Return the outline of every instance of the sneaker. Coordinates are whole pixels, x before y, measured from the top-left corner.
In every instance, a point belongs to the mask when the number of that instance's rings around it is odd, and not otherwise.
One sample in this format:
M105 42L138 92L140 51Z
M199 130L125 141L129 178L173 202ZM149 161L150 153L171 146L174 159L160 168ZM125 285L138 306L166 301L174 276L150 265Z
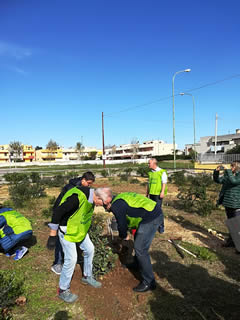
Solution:
M95 288L99 288L103 285L101 283L95 280L92 276L89 276L85 278L84 276L81 281L83 282L81 283L87 284L94 287Z
M62 270L62 265L60 264L54 264L56 265L52 265L51 269L55 274L60 275Z
M78 295L72 294L70 290L70 289L65 290L63 291L59 289L58 297L68 303L72 303L76 301L78 299Z
M22 259L23 256L28 252L28 248L27 248L23 246L21 248L16 251L16 255L13 259L16 261Z

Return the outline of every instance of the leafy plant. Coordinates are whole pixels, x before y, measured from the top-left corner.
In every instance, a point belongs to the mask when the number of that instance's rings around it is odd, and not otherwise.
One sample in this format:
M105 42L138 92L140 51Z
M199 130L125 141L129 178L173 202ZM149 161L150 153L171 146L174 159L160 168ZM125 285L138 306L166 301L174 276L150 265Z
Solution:
M212 200L210 196L207 192L207 186L213 182L207 176L202 174L195 177L191 176L187 177L184 177L184 184L180 183L181 179L177 182L179 183L178 188L179 192L177 196L181 201L182 208L189 212L195 212L200 215L205 216L210 215L212 211L215 207L215 203Z
M218 258L216 254L207 248L205 247L198 246L194 244L187 242L182 242L182 246L186 249L195 254L199 259L211 261L216 261Z
M141 165L138 167L136 172L138 172L136 173L142 177L144 177L148 176L149 168L146 164L140 164Z
M104 225L104 221L102 217L98 215L94 215L92 220L92 224L89 230L89 235L94 245L95 249L94 257L93 262L93 272L94 276L98 276L103 275L108 272L114 267L116 259L117 259L117 255L113 253L112 248L111 250L110 244L106 236L103 235Z
M28 201L35 198L39 198L45 196L44 187L40 182L40 181L35 174L35 176L29 176L26 174L18 173L15 173L8 175L4 178L10 183L9 191L10 199L13 203L14 206L19 207L23 207L26 203ZM34 180L34 179L38 182L33 182Z
M103 169L105 170L101 170L101 172L100 172L103 178L104 176L105 178L109 175L107 170Z
M130 181L131 184L139 184L140 182L138 179L134 178L133 177Z
M15 301L23 292L23 280L14 272L0 271L0 320L6 319L10 319L11 318L8 311L15 303Z

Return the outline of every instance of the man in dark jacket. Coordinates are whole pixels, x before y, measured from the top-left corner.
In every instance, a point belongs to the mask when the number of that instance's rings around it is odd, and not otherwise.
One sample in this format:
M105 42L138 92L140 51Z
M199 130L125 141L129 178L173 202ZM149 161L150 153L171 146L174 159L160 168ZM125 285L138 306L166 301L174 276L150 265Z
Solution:
M117 196L113 198L111 190L107 188L99 188L95 190L97 196L103 200L104 207L112 212L117 220L119 235L123 240L129 240L128 229L131 228L137 229L134 238L134 246L137 264L137 266L142 276L142 280L133 290L136 292L144 292L155 289L156 285L149 254L149 249L155 234L159 227L163 222L163 215L160 204L140 194L132 192L126 192L118 194Z
M222 184L222 188L219 195L218 204L222 204L225 208L226 214L228 219L232 218L240 214L240 178L239 165L236 161L231 164L231 169L226 169L222 166L218 166L214 171L213 178L216 183ZM229 247L235 247L230 234L224 246ZM223 176L219 176L220 170L224 170Z
M61 192L57 198L53 207L53 210L58 207L63 197L66 193L69 190L75 187L81 187L79 186L89 187L93 184L95 180L94 174L90 171L84 173L81 177L71 179L68 184L64 186ZM63 262L63 251L58 236L57 238L55 250L55 259L52 266L51 265L51 270L58 275L62 274L61 273Z

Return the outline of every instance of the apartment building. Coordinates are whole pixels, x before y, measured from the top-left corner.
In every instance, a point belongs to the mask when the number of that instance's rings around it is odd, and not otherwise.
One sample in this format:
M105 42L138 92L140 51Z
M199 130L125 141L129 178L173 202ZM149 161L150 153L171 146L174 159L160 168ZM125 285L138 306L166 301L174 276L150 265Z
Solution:
M153 140L149 141L146 141L141 144L138 142L134 144L125 144L118 146L120 147L114 146L110 148L106 148L105 151L106 159L112 160L129 159L139 159L153 157L163 155L172 154L173 150L173 144L168 144L161 140Z
M236 133L232 134L222 135L217 136L216 139L216 149L217 153L225 153L229 150L238 145L240 145L240 129L236 129ZM196 145L196 152L200 154L209 153L215 153L215 136L207 136L205 137L201 137L199 142ZM194 149L194 145L192 144L186 144L185 147L185 154L188 155L190 150Z
M35 160L35 150L32 146L28 145L23 145L22 148L22 153L23 161L26 162L31 162Z
M63 155L62 148L58 148L54 150L46 149L44 149L36 150L36 161L44 162L51 161L58 161L63 159Z
M10 162L9 161L9 156L10 158L9 149L9 145L0 145L0 163Z

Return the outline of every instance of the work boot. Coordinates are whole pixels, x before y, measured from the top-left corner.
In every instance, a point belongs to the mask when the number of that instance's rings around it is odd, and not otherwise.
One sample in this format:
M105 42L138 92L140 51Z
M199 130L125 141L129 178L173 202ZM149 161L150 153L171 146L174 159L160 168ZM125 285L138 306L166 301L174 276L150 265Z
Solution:
M92 276L87 276L89 277L83 277L81 281L83 282L81 283L87 284L94 287L95 288L99 288L103 285L101 283L95 280Z
M78 299L78 295L72 294L70 290L71 289L63 290L59 289L58 297L68 303L72 303L76 301Z

